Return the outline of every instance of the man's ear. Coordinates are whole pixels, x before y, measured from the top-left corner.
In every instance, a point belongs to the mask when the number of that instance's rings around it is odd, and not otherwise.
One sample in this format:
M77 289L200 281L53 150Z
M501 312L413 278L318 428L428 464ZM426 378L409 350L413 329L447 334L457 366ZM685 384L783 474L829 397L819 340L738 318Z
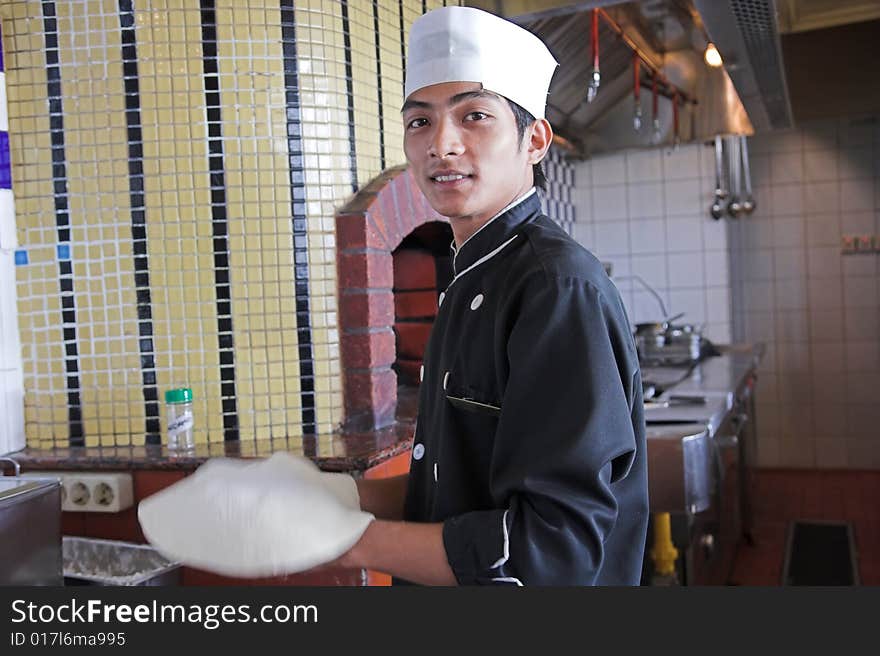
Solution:
M546 154L552 142L553 134L552 128L546 119L538 119L532 125L530 129L528 147L529 163L534 165L542 161Z

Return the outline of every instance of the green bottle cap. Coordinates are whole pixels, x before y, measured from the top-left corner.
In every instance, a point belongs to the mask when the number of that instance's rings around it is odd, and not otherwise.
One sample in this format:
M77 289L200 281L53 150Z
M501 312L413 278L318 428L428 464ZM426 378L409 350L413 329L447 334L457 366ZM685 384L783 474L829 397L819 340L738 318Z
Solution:
M165 398L166 403L184 403L191 402L193 397L192 390L189 388L179 388L166 391Z

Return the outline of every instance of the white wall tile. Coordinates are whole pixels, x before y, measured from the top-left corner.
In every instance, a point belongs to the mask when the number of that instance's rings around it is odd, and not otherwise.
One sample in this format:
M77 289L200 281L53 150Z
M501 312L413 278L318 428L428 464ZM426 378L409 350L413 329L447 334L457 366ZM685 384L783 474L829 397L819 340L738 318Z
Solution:
M629 313L632 322L635 323L660 321L668 317L662 317L662 310L656 298L648 292L640 288L634 288L632 295L632 309ZM656 290L663 301L664 305L669 313L677 312L671 308L668 295L664 290Z
M842 283L842 278L827 277L823 278L809 278L807 284L807 295L810 308L820 310L839 309L843 307Z
M842 180L840 183L840 206L841 212L848 212L869 211L874 209L874 205L873 190L869 182L862 180Z
M776 249L803 248L805 241L805 230L804 221L802 215L795 217L774 217L773 222L773 245Z
M686 313L682 320L691 323L698 324L707 321L706 312L705 291L701 289L699 290L669 290L669 303L667 308L670 314L677 314L681 312Z
M850 148L840 151L839 168L840 179L845 180L850 180L872 178L877 174L874 168L874 159L872 147L869 145L856 148Z
M774 269L776 279L780 279L795 278L799 280L804 280L807 274L806 265L806 254L803 249L789 248L782 248L774 250Z
M634 254L631 258L631 272L639 276L655 289L664 289L668 287L668 279L666 258L665 254L641 255Z
M591 223L575 222L572 227L573 231L573 237L583 246L595 254L595 248L594 225Z
M809 314L811 339L814 344L823 342L843 340L843 318L839 308L831 309L820 309L811 304Z
M844 301L846 308L878 308L878 282L876 277L846 277L843 279Z
M770 311L775 307L774 290L774 286L772 281L754 281L745 283L744 290L744 295L745 311L753 312L756 311Z
M749 163L752 180L753 193L756 188L768 188L771 183L771 157L769 153L757 155L750 153Z
M671 252L687 252L694 253L703 251L702 218L697 216L689 217L674 217L666 219L666 239L667 249Z
M873 233L875 228L875 220L873 211L845 211L840 214L841 226L841 233L847 234L869 235Z
M593 187L592 200L592 216L595 221L605 221L623 219L627 218L627 189L625 185L619 184L620 185L600 186Z
M784 310L778 307L775 316L775 336L777 341L810 342L808 315L807 309Z
M814 411L814 419L816 423L816 431L817 435L833 436L838 436L842 439L845 434L846 406L841 403L835 404L822 402L822 399L814 399L815 406Z
M812 393L812 398L816 399L817 404L822 403L844 405L846 400L845 385L845 374L841 373L826 373L820 376L813 376L811 379Z
M629 237L629 225L627 221L623 220L611 222L595 222L594 227L595 249L597 253L604 257L616 255L629 254L630 250Z
M847 459L846 441L842 436L828 435L828 437L823 437L817 432L816 438L813 442L816 452L816 467L819 469L842 469L846 467Z
M838 179L838 156L836 150L808 150L804 152L804 179L806 182L835 181Z
M817 247L807 249L807 268L808 274L811 278L834 277L840 277L842 272L841 267L841 257L839 247Z
M840 220L838 215L821 214L811 215L806 216L806 233L807 245L810 247L823 246L839 246L841 237Z
M732 328L730 323L720 323L710 322L706 324L702 333L705 337L715 344L728 344L733 342L732 335Z
M728 253L725 251L705 251L703 254L704 263L705 281L708 286L713 287L719 286L729 288L730 280L730 266Z
M750 250L742 254L741 260L745 268L743 278L746 280L773 280L775 277L774 268L774 254L771 249L767 248L760 250Z
M729 325L731 320L731 297L729 287L711 287L706 289L706 320L711 323Z
M666 251L666 231L665 222L661 219L649 219L641 222L629 222L631 253L636 254L661 253Z
M848 371L846 374L847 396L847 404L865 405L876 404L880 407L880 374L876 370L869 372L856 372ZM872 427L876 430L877 426Z
M625 156L627 169L627 182L630 184L662 180L661 153L659 149L647 149L627 152Z
M681 146L677 149L666 149L662 150L664 178L669 180L692 179L701 177L700 162L700 151L701 145ZM707 176L715 168L711 168L706 171ZM714 173L713 178L714 185Z
M812 366L814 375L819 376L831 373L840 374L845 372L846 368L844 359L845 355L845 343L841 341L835 342L812 342L811 347Z
M726 226L723 221L715 221L710 219L703 221L702 225L703 231L703 245L705 250L719 250L727 248L727 237Z
M775 290L776 296L776 308L782 310L799 310L807 307L807 281L799 278L788 278L781 280L777 277Z
M668 272L668 288L673 289L704 288L705 283L704 261L701 254L692 254L674 253L667 256Z
M801 131L796 129L789 130L778 130L767 134L765 138L769 143L768 148L768 152L788 152L801 150L803 147L803 139Z
M870 254L858 254L860 255L841 256L842 273L845 278L854 277L876 276L878 271L878 265L877 256Z
M847 454L847 467L854 469L876 469L880 468L880 451L878 451L875 440L853 439L848 438L846 442Z
M628 184L628 213L631 220L662 217L664 213L663 200L663 184L654 182L639 184Z
M711 198L705 198L699 185L690 180L667 180L664 187L664 202L666 216L679 216L708 215L708 208L711 204Z
M845 344L845 348L846 370L852 372L875 372L880 371L880 342L876 341L850 341Z
M771 211L775 217L786 216L799 216L803 214L804 208L804 186L800 184L774 184L771 190Z
M880 315L876 307L845 307L844 320L845 336L847 341L861 341L876 340L880 339Z
M775 341L775 329L774 320L775 314L770 311L756 311L744 313L747 340L751 341L770 342Z
M593 186L602 185L622 184L626 182L626 171L625 158L620 154L616 153L593 158L591 163L592 177L592 182Z
M771 178L774 186L794 182L802 182L804 177L804 169L802 153L799 151L790 152L778 151L770 153L771 165Z
M806 214L832 214L838 212L840 208L840 184L837 180L830 182L817 182L804 185L804 209Z

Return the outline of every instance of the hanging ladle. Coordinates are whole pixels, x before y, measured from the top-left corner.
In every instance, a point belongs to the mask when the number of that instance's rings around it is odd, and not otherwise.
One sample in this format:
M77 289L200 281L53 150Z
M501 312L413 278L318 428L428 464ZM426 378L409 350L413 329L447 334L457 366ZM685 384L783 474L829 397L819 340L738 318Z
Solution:
M717 220L723 216L725 208L723 201L728 193L721 187L721 181L723 164L722 157L722 143L720 135L716 135L714 139L715 167L715 182L714 199L710 209L711 216Z
M742 209L744 213L750 214L756 209L756 204L752 194L751 180L750 175L750 166L748 152L747 139L745 135L740 135L740 149L745 185L745 189L746 195L742 202Z
M734 135L727 138L729 148L728 155L729 155L728 168L731 177L730 184L731 188L730 197L727 204L727 213L732 218L736 218L743 212L743 206L741 200L741 164L739 154L739 138Z

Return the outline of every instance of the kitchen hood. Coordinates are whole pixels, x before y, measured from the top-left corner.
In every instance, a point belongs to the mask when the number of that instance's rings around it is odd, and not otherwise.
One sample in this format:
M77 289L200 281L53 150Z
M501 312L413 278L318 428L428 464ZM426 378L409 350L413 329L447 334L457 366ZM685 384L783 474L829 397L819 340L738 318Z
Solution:
M709 38L692 0L646 0L642 2L610 2L603 0L573 3L550 0L487 0L467 3L501 15L539 35L560 63L551 83L548 100L547 117L561 141L576 156L587 157L607 151L709 140L716 134L750 134L754 131L749 117L725 68L707 66L703 57ZM598 55L599 84L594 98L588 100L588 90Z
M717 134L744 134L789 128L808 120L880 113L880 86L871 83L880 77L880 58L873 53L880 24L880 3L875 0L644 0L636 3L611 0L473 0L465 3L498 14L533 31L543 39L560 63L550 87L547 116L560 140L571 154L582 157L615 150L690 142L707 142ZM722 66L710 67L703 56L710 41L721 55ZM597 54L599 85L591 101L589 89ZM658 101L653 103L653 71L659 72ZM673 111L674 91L678 91L678 112Z

